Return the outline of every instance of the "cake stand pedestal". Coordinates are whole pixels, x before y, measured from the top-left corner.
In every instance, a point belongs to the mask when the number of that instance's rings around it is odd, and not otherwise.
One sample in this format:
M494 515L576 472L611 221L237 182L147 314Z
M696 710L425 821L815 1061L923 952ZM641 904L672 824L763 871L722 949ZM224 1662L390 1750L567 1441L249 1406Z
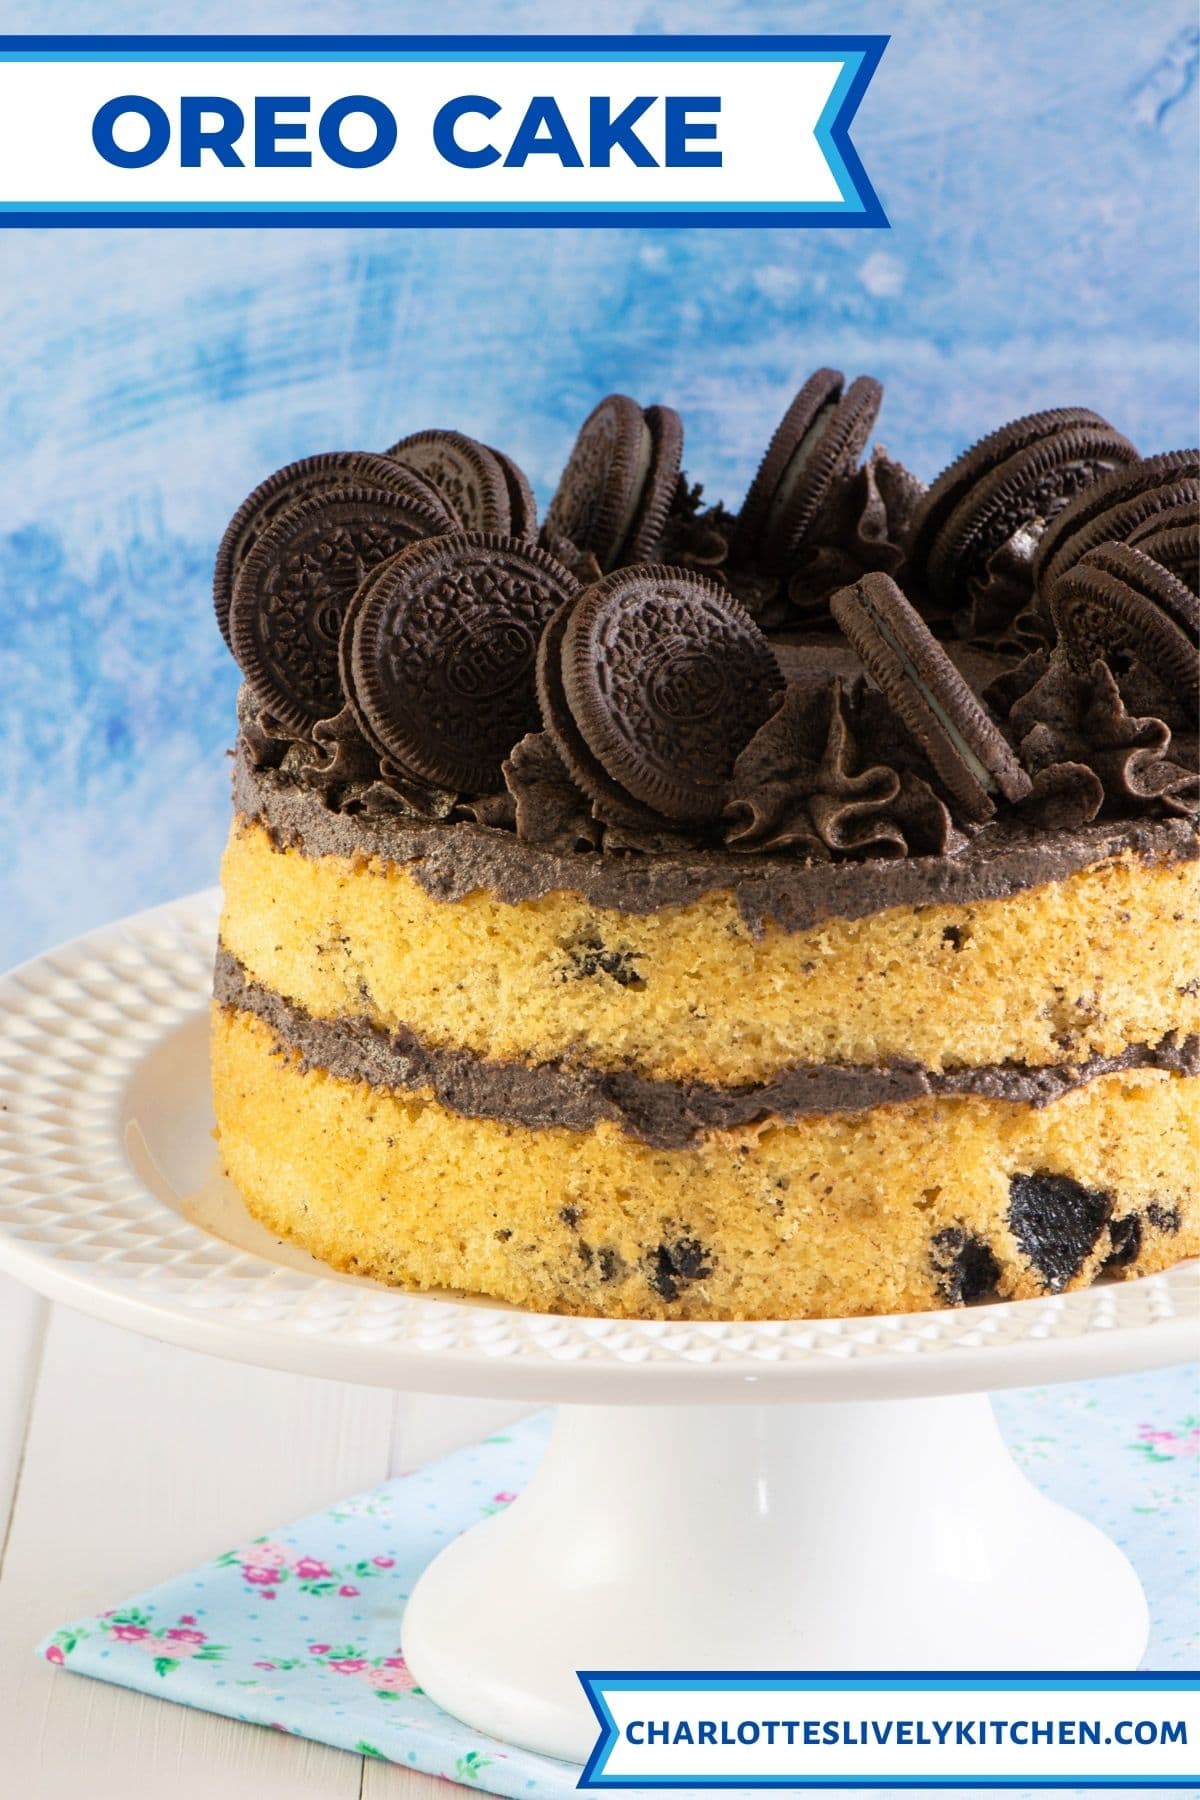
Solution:
M445 1549L420 1579L403 1618L405 1653L430 1696L475 1727L526 1747L581 1761L596 1735L576 1669L1114 1670L1136 1666L1146 1644L1147 1612L1133 1569L1098 1529L1041 1497L1010 1460L992 1417L986 1390L1166 1365L1197 1354L1200 1269L1188 1263L1160 1275L1042 1300L890 1318L695 1324L549 1317L461 1298L409 1295L336 1274L262 1230L213 1171L207 1054L207 1003L217 899L209 893L140 915L45 956L0 980L0 1266L53 1298L168 1341L266 1366L409 1389L563 1401L546 1459L522 1498Z
M793 1406L564 1407L542 1465L520 1499L446 1548L422 1576L406 1609L403 1638L407 1660L422 1687L444 1708L489 1734L573 1761L584 1761L595 1740L596 1721L574 1674L578 1670L1114 1670L1136 1668L1145 1648L1149 1618L1137 1578L1123 1554L1095 1527L1041 1496L1010 1459L985 1396Z

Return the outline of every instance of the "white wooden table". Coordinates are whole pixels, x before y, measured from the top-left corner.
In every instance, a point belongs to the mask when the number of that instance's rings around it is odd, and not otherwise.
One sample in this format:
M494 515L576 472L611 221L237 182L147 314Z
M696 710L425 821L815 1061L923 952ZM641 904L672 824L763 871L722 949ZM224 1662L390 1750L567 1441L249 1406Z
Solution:
M417 1800L451 1791L432 1778L55 1670L31 1653L37 1640L56 1625L101 1609L234 1543L385 1478L391 1467L410 1468L530 1411L528 1406L406 1395L255 1369L190 1353L112 1328L41 1300L0 1276L0 1794L24 1800L130 1800L130 1796L169 1794L172 1800L379 1800L384 1794Z

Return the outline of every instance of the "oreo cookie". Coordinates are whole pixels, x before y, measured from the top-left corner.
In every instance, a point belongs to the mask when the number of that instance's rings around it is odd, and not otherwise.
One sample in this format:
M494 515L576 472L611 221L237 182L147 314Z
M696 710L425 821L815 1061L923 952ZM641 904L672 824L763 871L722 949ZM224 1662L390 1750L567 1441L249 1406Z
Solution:
M1133 545L1113 543L1096 547L1061 575L1049 594L1053 616L1073 667L1085 674L1096 660L1129 657L1142 663L1187 706L1194 706L1200 672L1200 602L1181 580Z
M656 814L688 824L701 824L719 816L734 759L771 713L784 684L772 648L740 604L725 590L689 571L645 563L614 572L584 592L566 620L561 647L562 691L571 717L589 754L619 791Z
M1156 512L1128 535L1125 541L1160 563L1187 585L1191 592L1200 596L1200 486L1196 498L1186 503L1172 506Z
M1069 408L1017 421L978 444L934 483L914 513L906 561L913 580L935 604L953 606L965 604L969 582L985 577L989 558L1020 528L1053 517L1079 492L1113 469L1137 459L1134 446L1102 418Z
M566 600L549 621L540 640L536 665L536 685L543 726L573 780L588 798L602 806L606 822L650 829L661 821L651 809L639 805L609 774L587 744L574 719L566 697L562 675L562 646L570 616L578 602L578 595Z
M538 533L537 506L532 487L520 466L502 451L488 447L501 469L508 492L510 521L509 534L516 538L536 543Z
M976 485L1003 465L1008 457L1063 430L1108 424L1098 414L1087 408L1053 408L1023 416L984 436L966 449L930 484L914 509L905 545L908 566L915 571L923 572L933 542L954 511Z
M1192 449L1157 454L1115 470L1082 492L1049 523L1039 545L1034 564L1034 578L1039 591L1048 593L1060 575L1099 540L1087 536L1094 521L1104 514L1163 488L1170 489L1181 483L1200 482L1200 451Z
M467 532L416 544L397 557L355 599L348 636L349 675L355 713L365 720L370 741L399 766L426 782L469 793L486 792L502 785L501 766L517 741L538 725L535 667L539 638L555 611L577 591L573 577L544 550L496 533Z
M1175 513L1190 507L1194 536L1200 499L1200 475L1139 489L1097 512L1074 529L1042 571L1042 581L1047 590L1059 576L1091 550L1105 543L1133 541L1164 514Z
M885 697L936 773L963 818L981 823L994 814L997 794L1014 803L1030 792L1032 784L998 727L893 579L875 571L831 597L831 611Z
M580 551L593 553L603 571L651 555L658 547L678 482L684 434L678 414L668 407L654 406L645 409L626 395L613 394L601 401L582 426L546 516L546 536L565 539Z
M290 506L309 495L339 491L347 486L369 484L408 494L449 531L455 522L429 483L381 455L361 450L315 454L281 467L251 492L235 512L222 538L216 558L213 583L214 608L222 635L232 651L229 618L234 583L244 562L273 521Z
M845 389L841 371L825 368L818 370L798 392L773 435L742 506L729 551L733 563L753 562L782 573L795 557L837 484L857 463L869 437L882 401L883 387L871 377L859 377Z
M258 702L287 729L303 735L316 721L334 716L344 703L337 658L344 611L367 571L415 541L444 533L444 514L418 499L403 483L392 487L359 484L310 495L288 506L265 531L243 563L234 582L229 622L233 652Z
M465 530L481 530L509 534L512 528L510 477L497 454L484 445L458 431L430 429L410 435L390 447L385 454L390 459L417 474L434 487L457 524Z

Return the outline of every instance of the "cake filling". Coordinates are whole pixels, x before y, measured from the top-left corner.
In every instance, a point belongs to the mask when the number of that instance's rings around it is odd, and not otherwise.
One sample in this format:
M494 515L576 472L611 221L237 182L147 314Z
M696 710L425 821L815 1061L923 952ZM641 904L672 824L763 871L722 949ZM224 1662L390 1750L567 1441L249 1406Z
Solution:
M605 1119L654 1148L679 1148L712 1131L816 1114L859 1111L924 1097L974 1095L1041 1108L1100 1076L1147 1068L1187 1075L1200 1075L1200 1034L1181 1039L1173 1033L1153 1045L1133 1044L1117 1055L1043 1067L1000 1064L938 1072L910 1062L878 1067L825 1064L796 1066L766 1083L732 1086L649 1078L632 1071L600 1070L573 1061L535 1064L489 1060L466 1049L435 1047L407 1028L386 1031L365 1016L319 1019L272 989L249 978L237 959L222 948L216 958L213 991L218 1004L254 1016L269 1027L283 1052L297 1054L300 1066L383 1090L430 1094L442 1105L465 1116L509 1121L535 1130L555 1125L586 1132Z

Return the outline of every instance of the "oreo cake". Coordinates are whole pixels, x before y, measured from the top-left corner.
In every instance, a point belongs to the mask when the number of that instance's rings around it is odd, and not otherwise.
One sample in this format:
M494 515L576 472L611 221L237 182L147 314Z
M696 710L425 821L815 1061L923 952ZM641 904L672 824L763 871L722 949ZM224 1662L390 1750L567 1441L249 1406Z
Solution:
M736 517L680 476L683 426L672 410L611 395L586 420L540 532L529 484L508 456L450 430L422 430L386 451L321 454L278 471L238 509L216 559L217 616L244 673L213 1017L214 1090L222 1164L259 1220L337 1267L417 1289L458 1288L553 1312L700 1319L866 1315L1046 1294L1162 1268L1199 1249L1196 900L1197 452L1145 457L1096 413L1067 407L1016 420L969 450L927 488L870 441L881 388L821 369L789 406Z

